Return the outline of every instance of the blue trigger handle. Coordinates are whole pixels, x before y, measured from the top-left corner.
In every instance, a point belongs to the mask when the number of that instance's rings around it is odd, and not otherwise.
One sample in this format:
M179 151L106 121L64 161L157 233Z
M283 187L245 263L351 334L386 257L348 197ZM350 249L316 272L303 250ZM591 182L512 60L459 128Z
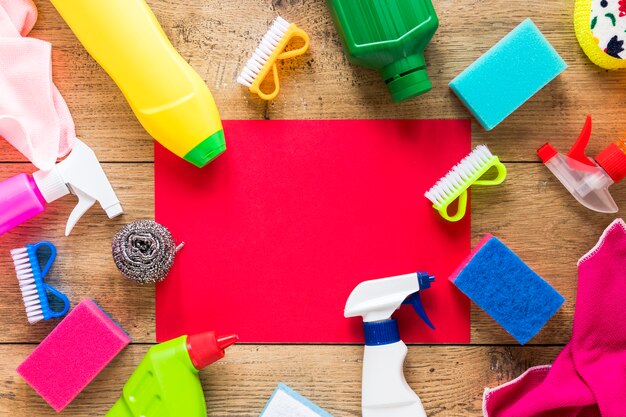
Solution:
M431 329L435 330L434 326L428 317L426 312L423 306L420 296L420 292L427 289L431 287L431 283L435 281L435 277L430 275L425 272L417 272L417 277L419 284L419 291L412 294L402 303L405 304L411 304L418 315Z

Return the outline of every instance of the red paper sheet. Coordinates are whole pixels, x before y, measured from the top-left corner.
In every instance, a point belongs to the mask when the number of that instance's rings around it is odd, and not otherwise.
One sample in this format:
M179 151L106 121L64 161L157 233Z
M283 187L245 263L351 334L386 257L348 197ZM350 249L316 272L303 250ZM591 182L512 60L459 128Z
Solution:
M457 224L444 221L422 194L470 151L470 123L466 120L350 120L263 121L224 121L228 151L208 166L200 170L156 144L155 157L156 220L169 228L176 240L185 242L167 279L157 286L156 315L158 341L214 329L221 334L238 333L242 342L265 343L363 343L361 320L343 318L344 305L353 288L361 281L424 270L437 275L437 281L421 297L436 330L430 330L406 304L397 314L404 342L469 343L469 302L446 278L470 251L470 215Z

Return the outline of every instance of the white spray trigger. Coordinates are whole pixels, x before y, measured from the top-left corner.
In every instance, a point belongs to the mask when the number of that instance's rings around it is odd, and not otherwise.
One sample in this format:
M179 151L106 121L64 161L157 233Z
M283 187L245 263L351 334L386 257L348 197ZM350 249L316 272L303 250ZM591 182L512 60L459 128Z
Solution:
M46 201L51 202L71 192L78 197L78 203L71 213L67 222L65 234L67 236L84 213L97 201L105 211L110 219L124 213L121 205L93 150L80 140L76 139L71 153L62 161L55 165L51 172L38 171L32 174L39 189Z
M65 236L68 236L73 228L81 217L95 204L96 200L76 187L72 187L72 191L78 198L78 204L74 208L69 216L65 231Z
M404 303L412 304L418 314L426 323L429 327L434 328L427 316L418 298L413 299L412 296L430 287L435 278L426 273L418 272L392 277L365 281L356 286L348 298L344 311L344 317L362 316L364 322L376 322L390 319L393 313Z

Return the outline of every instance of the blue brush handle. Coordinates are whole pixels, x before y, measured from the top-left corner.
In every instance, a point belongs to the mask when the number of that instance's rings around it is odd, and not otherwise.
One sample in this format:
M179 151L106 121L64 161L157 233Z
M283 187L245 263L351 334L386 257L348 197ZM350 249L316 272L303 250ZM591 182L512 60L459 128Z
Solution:
M39 299L42 309L44 320L61 317L68 312L70 305L69 299L60 291L44 282L44 278L48 273L56 257L57 253L56 247L50 242L46 241L42 241L32 245L27 245L30 260L33 271L33 275L36 283ZM48 293L57 298L63 303L63 308L59 311L54 311L50 306ZM50 255L42 269L39 262L40 251L44 248L50 249Z
M50 293L57 298L63 302L63 309L60 311L54 311L52 308L48 307L48 312L44 311L44 315L46 320L50 318L56 318L64 316L68 311L70 307L70 303L68 297L64 294L55 288L45 283L44 286L46 293Z
M53 263L56 258L57 252L56 247L50 242L46 241L42 241L33 245L29 245L35 257L36 262L31 262L34 271L36 265L42 280L46 276ZM37 257L39 249L43 247L46 247L50 249L50 256L48 260L42 270L40 267L38 257Z

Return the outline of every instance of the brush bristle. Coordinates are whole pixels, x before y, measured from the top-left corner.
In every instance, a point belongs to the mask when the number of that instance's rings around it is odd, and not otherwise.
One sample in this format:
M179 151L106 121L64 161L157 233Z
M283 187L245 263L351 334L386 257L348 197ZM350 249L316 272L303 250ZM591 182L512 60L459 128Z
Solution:
M28 253L26 248L11 249L11 256L12 256L18 281L26 311L27 317L30 324L36 323L44 318L38 291Z
M456 165L429 190L425 193L425 197L429 199L435 205L443 204L452 194L468 186L470 182L479 170L492 160L493 156L486 145L480 145L468 155L464 158Z
M237 80L237 82L249 88L277 46L283 36L291 24L279 16L274 21L270 28L263 37L259 45L254 52L251 58L247 62Z

